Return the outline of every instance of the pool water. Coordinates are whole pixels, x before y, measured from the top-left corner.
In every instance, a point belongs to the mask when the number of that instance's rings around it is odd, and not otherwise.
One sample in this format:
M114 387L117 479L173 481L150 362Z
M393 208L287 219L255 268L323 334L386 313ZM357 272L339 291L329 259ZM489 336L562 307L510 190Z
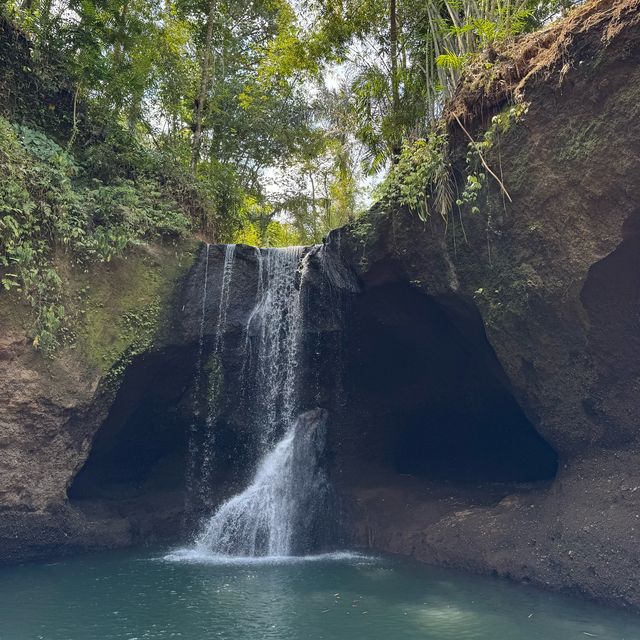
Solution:
M178 638L186 640L226 639L231 640L577 640L640 640L640 616L498 580L428 567L395 558L373 558L352 554L335 554L311 558L229 561L183 552L128 552L85 556L53 563L28 565L0 570L0 640L132 640Z

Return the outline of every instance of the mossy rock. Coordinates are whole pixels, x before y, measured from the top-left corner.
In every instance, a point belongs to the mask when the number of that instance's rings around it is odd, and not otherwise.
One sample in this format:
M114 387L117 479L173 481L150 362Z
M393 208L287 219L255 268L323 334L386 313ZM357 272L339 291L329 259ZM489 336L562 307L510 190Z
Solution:
M171 294L179 279L193 263L196 243L192 241L173 246L151 245L139 249L125 258L101 265L82 275L75 283L75 289L80 300L77 342L78 348L89 363L99 368L102 373L111 372L123 359L127 360L150 347L166 319L166 311Z

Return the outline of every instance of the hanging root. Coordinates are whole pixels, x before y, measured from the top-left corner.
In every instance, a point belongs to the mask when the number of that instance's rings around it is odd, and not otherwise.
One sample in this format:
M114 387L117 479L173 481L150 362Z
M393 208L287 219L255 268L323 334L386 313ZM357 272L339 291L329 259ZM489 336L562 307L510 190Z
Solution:
M502 181L489 166L481 152L477 146L477 144L464 126L457 115L454 115L455 119L462 130L469 139L474 146L482 164L490 175L494 178L499 185L501 189L504 196L511 202L513 201L505 186Z

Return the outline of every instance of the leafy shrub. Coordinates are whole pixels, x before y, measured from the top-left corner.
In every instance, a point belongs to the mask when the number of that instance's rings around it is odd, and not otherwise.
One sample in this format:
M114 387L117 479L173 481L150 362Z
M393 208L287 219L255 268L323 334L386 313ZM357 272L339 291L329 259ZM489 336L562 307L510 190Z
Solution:
M499 144L500 136L507 132L514 123L519 121L527 112L528 104L521 102L510 106L492 117L491 123L479 140L475 140L464 130L469 137L468 150L465 161L465 172L466 180L460 196L454 201L454 185L453 171L450 160L447 134L435 129L427 139L420 139L404 145L401 155L378 190L378 198L398 202L410 208L424 221L435 211L447 222L455 203L458 207L468 205L472 213L479 213L478 198L486 185L488 176L493 176L508 199L511 199L503 183L487 163L485 155Z
M211 162L201 168L195 177L184 156L185 150L179 144L175 148L167 145L162 151L145 146L135 134L119 126L104 124L97 139L91 140L77 151L87 174L85 178L107 185L133 184L138 191L145 189L148 194L156 193L154 204L170 201L172 211L181 213L191 221L192 225L208 235L214 235L222 240L231 238L238 226L237 215L240 203L240 193L234 169L220 163ZM106 115L91 113L96 121L101 121Z
M87 179L87 173L74 157L43 134L27 127L13 125L0 117L0 172L3 178L0 184L0 282L5 289L18 291L34 310L34 345L49 354L58 346L61 333L64 327L65 313L62 303L62 282L53 261L56 249L66 250L75 262L107 261L122 254L129 248L147 240L176 238L187 233L191 227L191 222L180 206L169 198L158 183L149 178L134 180L119 179L113 185Z
M407 206L424 221L435 211L446 221L449 214L453 199L453 184L451 175L452 171L448 156L448 140L446 134L434 131L428 139L419 139L412 143L405 143L398 161L392 168L379 190L378 197L396 201Z
M499 183L504 194L510 199L505 187L487 164L483 156L499 143L500 137L508 131L514 123L518 122L527 112L529 104L525 102L520 102L508 107L492 117L490 125L484 133L479 141L470 140L466 157L467 175L466 183L460 197L457 201L458 205L466 204L470 206L473 213L479 213L477 202L478 197L486 185L487 179L487 172L491 174Z

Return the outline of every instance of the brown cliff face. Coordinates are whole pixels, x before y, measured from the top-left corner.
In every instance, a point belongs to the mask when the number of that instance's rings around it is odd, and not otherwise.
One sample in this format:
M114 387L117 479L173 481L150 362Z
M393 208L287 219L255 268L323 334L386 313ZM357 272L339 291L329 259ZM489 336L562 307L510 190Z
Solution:
M194 247L188 244L180 247L149 247L123 260L95 268L89 273L69 267L64 269L69 299L65 303L74 337L73 343L64 345L52 359L46 358L34 348L24 327L30 326L29 310L7 292L0 294L0 490L0 563L73 551L130 544L145 523L134 523L127 513L97 505L91 505L84 511L69 503L68 490L93 448L96 435L113 411L123 374L154 348L163 351L168 345L159 332L169 321L159 309L159 305L167 302L180 275L193 261ZM166 511L173 517L174 504L168 504ZM153 520L147 513L140 520Z
M504 135L487 160L500 170L513 203L505 202L495 184L490 184L476 214L462 211L468 242L454 242L437 219L424 225L408 211L374 212L365 248L359 234L348 228L339 232L340 252L357 268L370 296L381 295L384 288L407 286L439 309L467 342L469 354L488 348L496 359L473 374L485 397L499 389L518 403L523 419L558 455L558 474L538 474L525 484L513 474L497 485L479 477L471 484L458 476L434 477L437 455L403 473L402 447L414 448L419 441L448 456L456 447L437 431L452 432L451 420L423 400L434 394L468 408L467 414L492 439L486 424L503 423L514 437L517 419L498 407L479 406L468 371L478 365L450 351L460 364L417 382L398 383L399 410L381 431L389 448L386 466L359 473L348 470L367 469L370 451L359 451L347 425L337 436L336 476L343 481L348 521L356 540L374 548L410 554L426 561L490 572L639 607L637 547L640 540L640 400L640 56L640 4L636 1L591 2L567 20L518 46L492 70L486 84L478 77L463 85L451 109L471 131L481 129L514 90L530 104L527 114ZM409 326L406 319L385 318L378 309L366 313L400 341ZM481 438L459 428L453 440L486 458ZM490 443L495 460L512 454L498 432ZM451 115L451 137L462 144L465 138ZM399 376L416 341L394 364ZM373 362L378 352L373 341L364 351ZM355 390L366 412L363 390ZM423 323L425 337L433 327ZM469 457L463 464L480 464Z
M3 381L0 397L1 449L3 453L0 464L3 482L0 488L0 503L6 508L41 509L64 500L64 491L69 472L76 464L78 446L70 424L72 416L82 414L87 408L96 390L97 376L86 375L86 371L53 366L50 376L34 363L40 358L24 335L14 331L6 331L0 339L0 377ZM46 465L39 462L38 458L45 450L48 461Z

